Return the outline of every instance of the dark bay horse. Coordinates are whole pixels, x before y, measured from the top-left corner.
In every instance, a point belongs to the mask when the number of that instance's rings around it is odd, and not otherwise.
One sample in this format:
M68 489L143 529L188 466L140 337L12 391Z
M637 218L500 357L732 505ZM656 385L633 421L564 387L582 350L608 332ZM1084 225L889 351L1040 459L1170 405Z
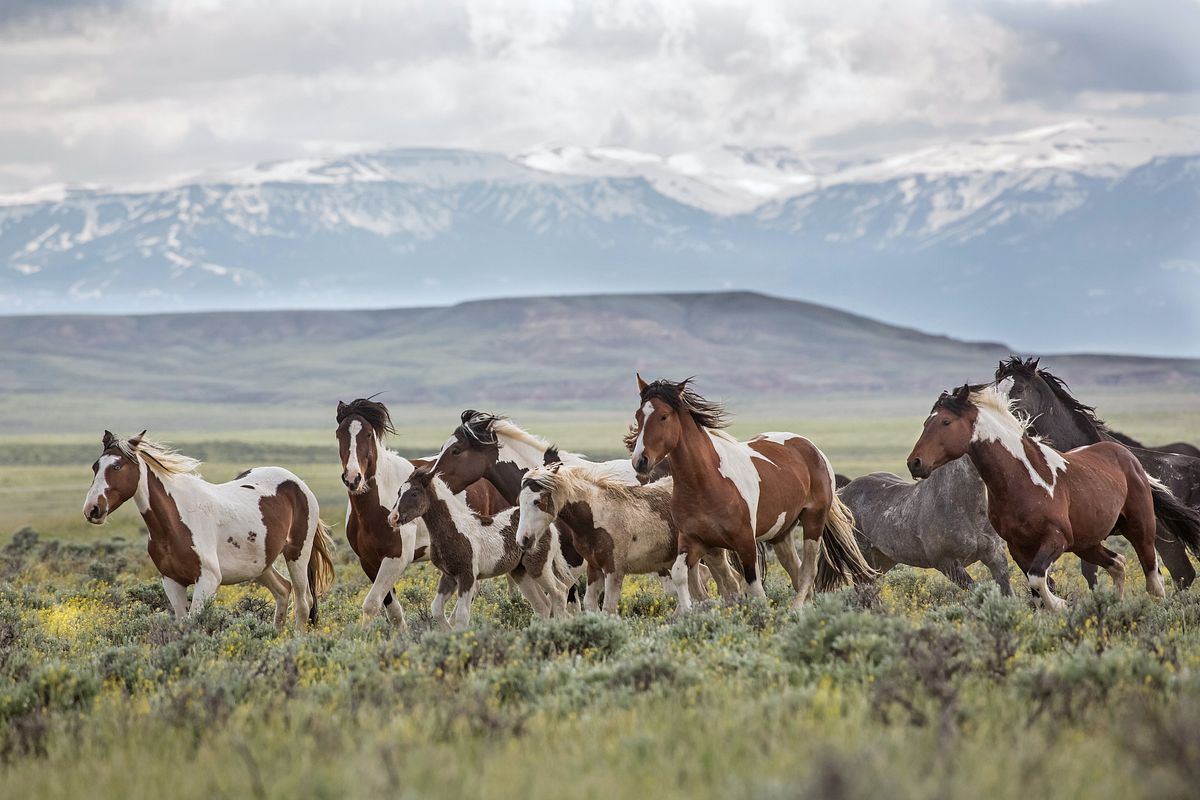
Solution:
M854 514L861 550L873 568L884 573L897 564L936 569L962 588L970 588L972 581L965 568L977 561L984 563L1004 594L1011 594L1008 563L1003 543L988 519L985 485L969 459L958 459L915 484L889 472L876 472L849 481L838 493Z
M1103 546L1104 539L1118 531L1131 542L1146 576L1148 594L1157 597L1165 596L1154 545L1155 516L1150 477L1126 447L1112 442L1102 442L1061 453L1027 434L1028 423L1013 414L1009 397L991 384L975 390L968 384L952 393L943 393L936 402L908 459L909 472L916 478L928 477L935 469L966 454L987 486L989 518L994 528L1008 544L1011 555L1023 572L1040 603L1053 609L1065 608L1065 602L1053 594L1048 577L1052 565L1066 551L1109 571L1119 594L1123 594L1125 569L1123 556ZM1200 549L1200 538L1188 544Z
M1000 363L995 375L997 385L1015 401L1017 408L1029 417L1032 430L1057 448L1067 449L1103 441L1116 441L1128 446L1150 476L1161 481L1169 492L1159 489L1154 490L1158 535L1157 548L1177 587L1184 590L1195 580L1196 572L1188 557L1184 543L1190 537L1200 536L1200 518L1178 504L1200 510L1200 459L1129 445L1129 438L1111 429L1096 415L1094 408L1084 404L1075 398L1064 381L1039 366L1039 359L1022 360L1015 357ZM1090 585L1095 586L1096 570L1085 562L1084 573Z
M419 520L396 531L388 524L388 516L400 486L414 470L427 462L421 460L411 461L384 447L384 437L395 432L388 409L384 404L369 398L359 398L349 403L339 402L336 414L338 442L342 466L342 479L349 496L346 523L347 538L372 586L363 603L362 618L365 623L384 610L392 621L402 629L407 627L403 609L393 596L393 587L410 563L428 560L429 535L424 522ZM468 504L479 513L492 514L509 505L486 480L466 486Z
M320 518L317 500L307 485L291 472L279 467L259 467L244 471L229 483L211 484L199 475L200 462L144 437L146 431L124 440L104 431L101 455L93 465L94 477L82 507L85 518L93 524L102 524L112 512L132 497L149 532L148 552L160 575L168 599L178 619L199 614L219 586L254 581L266 587L276 600L274 623L280 630L285 625L290 595L295 594L295 627L317 622L317 597L333 583L329 528ZM273 565L282 554L291 583L276 571ZM189 612L187 586L194 585Z
M670 572L682 610L688 609L688 573L708 551L718 548L731 550L739 557L751 595L764 596L757 560L757 541L770 542L796 590L793 608L802 606L817 581L819 589L832 588L848 579L855 581L874 578L875 573L863 558L853 535L853 516L836 495L833 469L828 459L814 444L798 434L783 432L764 433L747 442L740 442L721 430L726 424L725 409L692 391L689 379L678 383L662 380L647 383L637 376L641 404L635 414L637 437L631 461L638 473L646 474L669 456L673 482L671 512L679 531L678 554ZM797 554L791 533L799 527L803 533L803 560Z

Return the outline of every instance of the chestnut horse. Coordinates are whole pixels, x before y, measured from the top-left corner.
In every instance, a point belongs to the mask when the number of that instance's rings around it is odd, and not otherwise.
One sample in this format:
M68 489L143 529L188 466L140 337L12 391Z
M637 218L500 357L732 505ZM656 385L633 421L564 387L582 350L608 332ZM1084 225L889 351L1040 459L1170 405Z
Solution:
M161 576L164 589L177 618L189 616L187 587L194 584L189 615L199 614L219 586L255 580L270 591L276 600L275 625L281 630L286 620L290 594L295 593L295 626L317 622L317 596L333 583L329 529L320 519L317 500L309 488L291 472L278 467L258 467L245 471L228 483L212 484L199 477L200 462L145 438L145 432L124 440L104 431L101 455L93 465L94 477L82 507L86 520L98 525L128 499L133 498L149 532L148 551ZM292 584L273 568L278 556L283 555Z
M1066 603L1054 594L1048 579L1051 566L1066 551L1107 570L1120 594L1124 592L1125 557L1103 546L1104 539L1118 531L1131 542L1146 576L1148 594L1157 597L1165 596L1155 549L1155 517L1150 478L1129 450L1114 442L1101 442L1060 453L1027 433L1028 421L1014 416L1010 397L996 386L973 387L967 384L952 393L943 393L936 402L907 461L912 477L925 478L942 465L967 454L987 486L989 519L1029 581L1030 588L1041 605L1060 610Z
M362 621L367 622L383 610L401 630L407 627L403 610L393 593L393 587L410 563L428 560L429 535L423 520L394 531L387 519L400 486L416 468L428 463L420 460L411 461L383 447L384 436L395 433L387 406L370 398L359 398L349 403L339 402L336 415L338 441L342 467L342 479L349 496L346 523L347 538L372 586L363 602ZM480 480L467 488L467 502L479 513L492 514L508 505L489 483Z
M683 611L689 607L688 572L713 548L731 549L739 557L751 594L765 597L757 565L757 541L771 543L796 592L793 608L802 606L816 582L819 590L832 588L847 580L873 579L875 573L862 556L855 539L853 515L836 495L834 471L827 457L805 437L789 432L764 433L747 442L739 442L720 429L727 424L724 409L693 392L688 379L678 383L660 380L648 384L637 376L641 404L635 414L637 436L631 460L636 472L646 475L668 456L674 484L670 509L679 531L677 555L670 573ZM798 527L803 531L803 560L798 558L791 533Z

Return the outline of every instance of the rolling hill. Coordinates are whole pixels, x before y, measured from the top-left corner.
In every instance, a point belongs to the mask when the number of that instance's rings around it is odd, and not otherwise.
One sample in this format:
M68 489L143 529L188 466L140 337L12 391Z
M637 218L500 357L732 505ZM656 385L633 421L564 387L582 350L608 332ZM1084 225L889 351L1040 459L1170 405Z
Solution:
M660 295L606 295L473 301L447 307L359 311L317 310L140 315L0 317L0 383L0 429L8 433L92 429L96 422L143 408L179 429L198 414L220 420L220 427L279 427L326 417L333 401L387 389L391 404L427 408L626 408L631 401L634 369L648 376L699 376L701 391L747 406L790 408L828 396L932 394L954 383L985 378L1010 349L1003 344L966 342L890 325L820 305L745 292ZM1200 360L1062 355L1053 364L1076 384L1154 389L1200 387Z

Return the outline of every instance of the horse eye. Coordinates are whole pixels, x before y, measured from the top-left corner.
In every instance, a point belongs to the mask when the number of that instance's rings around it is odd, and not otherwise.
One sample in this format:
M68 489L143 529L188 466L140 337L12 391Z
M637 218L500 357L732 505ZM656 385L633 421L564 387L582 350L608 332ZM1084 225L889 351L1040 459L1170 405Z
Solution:
M114 471L119 471L122 469L123 465L124 464L118 463L114 466Z
M451 455L452 455L456 456L461 454L461 449L457 447L456 447L451 450Z
M660 416L660 421L666 421L667 419L667 413L666 415L665 413Z
M943 426L949 426L952 422L948 419L944 419L942 422Z

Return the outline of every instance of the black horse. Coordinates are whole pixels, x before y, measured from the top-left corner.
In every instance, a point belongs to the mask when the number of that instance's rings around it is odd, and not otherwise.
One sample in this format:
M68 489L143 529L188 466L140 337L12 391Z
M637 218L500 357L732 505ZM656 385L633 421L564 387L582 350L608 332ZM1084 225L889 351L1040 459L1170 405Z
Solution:
M1150 476L1162 482L1170 491L1154 490L1155 510L1158 520L1157 547L1178 589L1186 589L1196 577L1196 571L1187 555L1180 530L1200 531L1200 460L1189 456L1129 445L1134 441L1111 429L1097 416L1093 407L1084 404L1075 398L1064 381L1039 366L1039 359L1024 360L1014 357L1000 363L995 375L996 383L1011 380L1009 395L1032 421L1032 429L1059 450L1064 451L1101 441L1115 441L1127 446ZM1089 585L1095 588L1096 566L1083 563L1083 571Z

